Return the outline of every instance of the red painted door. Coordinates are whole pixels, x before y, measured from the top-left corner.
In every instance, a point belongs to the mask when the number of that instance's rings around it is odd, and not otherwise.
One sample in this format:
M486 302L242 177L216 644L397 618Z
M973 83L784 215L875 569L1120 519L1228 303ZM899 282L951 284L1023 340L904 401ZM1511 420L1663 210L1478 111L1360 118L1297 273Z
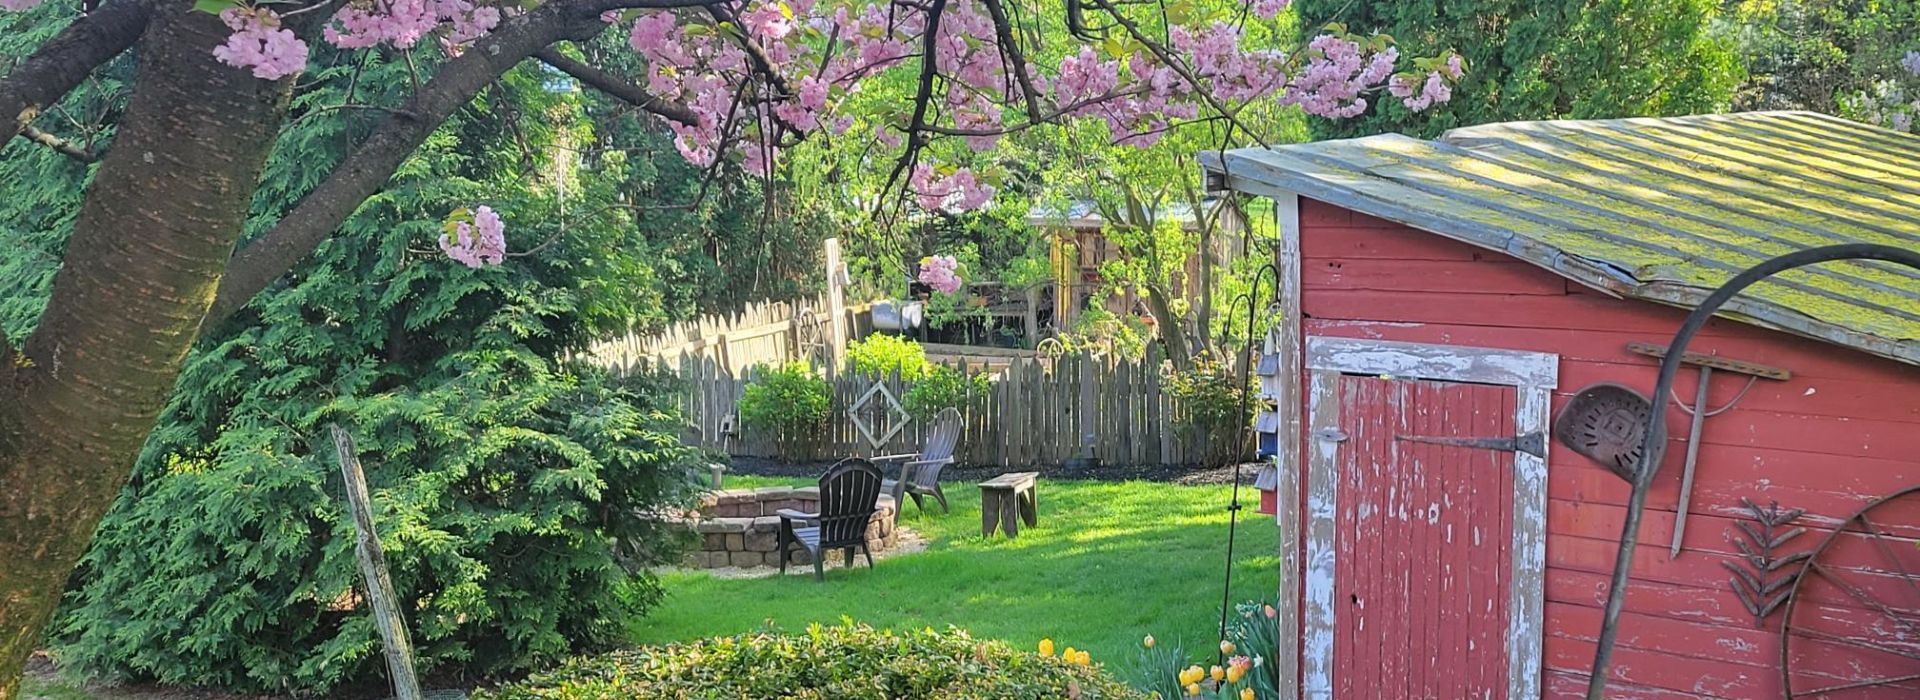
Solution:
M1465 438L1514 436L1516 393L1514 387L1344 375L1340 380L1340 430L1348 436L1339 449L1333 670L1336 698L1423 699L1506 698L1508 690L1508 643L1513 531L1513 454L1492 449L1444 445L1408 440L1409 436Z

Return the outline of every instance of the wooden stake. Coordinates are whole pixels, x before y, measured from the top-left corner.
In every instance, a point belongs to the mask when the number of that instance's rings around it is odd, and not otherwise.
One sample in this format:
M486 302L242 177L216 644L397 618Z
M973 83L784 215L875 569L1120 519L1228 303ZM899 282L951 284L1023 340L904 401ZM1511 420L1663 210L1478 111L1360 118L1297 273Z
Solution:
M397 599L374 525L368 487L350 435L338 425L329 425L330 431L337 454L356 531L356 558L366 585L368 603L375 617L377 629L382 638L396 700L422 700L423 696L414 668L412 648L406 626L398 608Z
M828 376L834 376L843 365L847 346L845 287L847 281L839 238L828 238L824 243L828 295L829 337L831 344L829 355L830 361L827 371Z

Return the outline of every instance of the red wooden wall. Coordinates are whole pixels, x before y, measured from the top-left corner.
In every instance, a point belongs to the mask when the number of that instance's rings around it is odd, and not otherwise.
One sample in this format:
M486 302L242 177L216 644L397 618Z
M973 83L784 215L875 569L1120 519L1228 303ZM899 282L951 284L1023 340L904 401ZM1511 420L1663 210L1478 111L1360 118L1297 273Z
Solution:
M1732 593L1721 561L1735 561L1737 551L1729 539L1743 497L1809 510L1804 547L1871 498L1920 482L1920 368L1717 318L1688 349L1790 368L1791 382L1762 381L1731 411L1706 420L1684 551L1676 561L1667 560L1688 418L1667 402L1675 437L1649 502L1617 650L1611 696L1646 698L1780 698L1778 612L1760 630ZM1520 260L1302 197L1302 306L1306 334L1552 352L1562 357L1555 413L1574 391L1595 382L1612 381L1650 391L1656 364L1623 348L1631 340L1667 344L1685 314L1670 307L1604 296ZM1583 694L1629 489L1622 480L1556 444L1550 458L1546 592L1545 696ZM1734 397L1745 379L1720 372L1709 397L1715 407ZM1695 391L1693 371L1683 371L1677 392L1690 400ZM1897 524L1920 528L1920 511L1911 520Z

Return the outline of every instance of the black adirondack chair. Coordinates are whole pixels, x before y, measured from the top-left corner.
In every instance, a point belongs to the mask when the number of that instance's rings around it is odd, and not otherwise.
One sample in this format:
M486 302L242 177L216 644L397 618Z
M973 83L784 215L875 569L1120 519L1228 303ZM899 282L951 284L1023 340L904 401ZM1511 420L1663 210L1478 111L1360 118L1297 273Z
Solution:
M943 467L954 462L954 457L963 427L962 415L957 409L947 408L936 414L932 421L922 452L918 453L875 457L874 461L889 464L901 464L899 477L883 482L883 489L895 498L895 520L904 506L903 496L910 496L920 510L924 510L923 496L930 495L936 498L944 513L951 511L938 479Z
M785 573L792 548L796 544L810 553L817 580L824 581L823 561L825 552L835 549L844 550L847 567L853 566L855 549L861 550L872 569L873 559L866 540L868 526L877 510L882 480L881 470L866 459L850 458L836 463L819 479L820 513L806 513L790 509L780 509L775 514L782 519L777 541L781 573Z

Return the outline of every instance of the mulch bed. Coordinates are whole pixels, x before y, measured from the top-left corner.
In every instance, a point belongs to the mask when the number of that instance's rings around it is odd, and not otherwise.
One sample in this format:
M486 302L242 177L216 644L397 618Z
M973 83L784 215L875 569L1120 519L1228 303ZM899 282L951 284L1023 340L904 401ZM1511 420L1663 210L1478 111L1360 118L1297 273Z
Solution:
M1230 467L1207 468L1173 465L1104 465L1096 467L1046 466L1013 467L955 465L942 470L941 481L952 483L980 482L1000 474L1018 471L1037 471L1046 479L1110 481L1149 481L1189 485L1232 484L1234 469ZM755 457L734 457L727 473L764 476L816 478L831 465L830 461L795 463ZM1238 464L1242 486L1250 487L1263 463Z

